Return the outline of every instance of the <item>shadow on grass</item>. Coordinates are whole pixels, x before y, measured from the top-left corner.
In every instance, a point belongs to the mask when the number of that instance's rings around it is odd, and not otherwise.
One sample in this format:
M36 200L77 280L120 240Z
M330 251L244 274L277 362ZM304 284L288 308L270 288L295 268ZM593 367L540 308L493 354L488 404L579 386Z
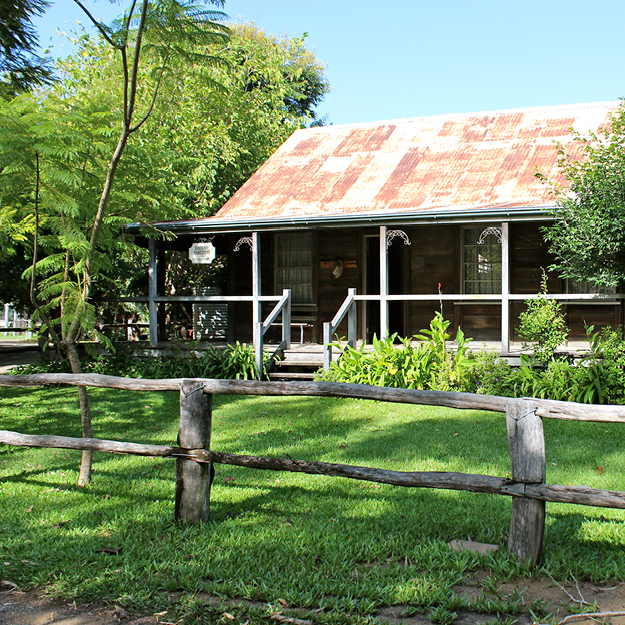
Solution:
M180 588L217 592L227 596L273 599L279 596L306 606L316 597L366 597L388 603L410 600L411 584L416 577L445 590L470 567L483 567L503 575L518 574L520 568L505 554L510 514L510 498L452 491L403 488L344 479L218 466L211 496L211 522L202 528L174 525L174 460L96 455L93 485L85 490L74 486L79 455L47 454L44 469L36 466L41 451L25 450L17 458L2 450L4 518L12 520L0 532L11 559L41 562L40 569L19 571L24 583L42 584L53 571L59 577L57 589L102 596L124 592L135 596ZM446 470L505 476L509 469L505 419L502 414L321 398L241 398L220 396L214 400L212 449L221 451L365 465L398 470ZM544 559L553 575L625 578L622 512L548 506ZM98 390L92 394L96 436L138 442L174 442L178 422L178 393L137 393ZM9 420L17 431L76 436L77 402L74 389L28 391L11 389L0 393L3 429ZM548 453L552 444L561 466L584 462L590 444L617 464L624 437L613 427L592 430L597 424L560 423L546 428ZM499 544L500 553L484 558L450 551L446 543L454 538ZM122 549L116 553L97 552L104 548ZM363 576L360 563L372 564ZM12 403L20 410L6 414ZM565 479L576 479L573 471Z

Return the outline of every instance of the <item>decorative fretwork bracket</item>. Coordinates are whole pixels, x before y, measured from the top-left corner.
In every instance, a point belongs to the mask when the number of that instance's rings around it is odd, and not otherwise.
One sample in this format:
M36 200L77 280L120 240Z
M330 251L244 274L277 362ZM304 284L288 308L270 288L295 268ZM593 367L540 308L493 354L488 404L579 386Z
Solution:
M250 245L250 250L253 250L253 239L250 237L241 237L237 242L234 248L234 251L237 252L240 250L241 245L246 244Z
M502 242L502 228L498 227L491 227L493 226L485 228L478 239L477 244L481 245L485 243L486 239L489 235L493 235L497 237L498 242L501 244Z
M387 239L386 244L387 250L392 243L393 238L397 237L397 236L401 237L404 241L404 245L411 245L408 235L404 231L400 230L390 230L387 234Z

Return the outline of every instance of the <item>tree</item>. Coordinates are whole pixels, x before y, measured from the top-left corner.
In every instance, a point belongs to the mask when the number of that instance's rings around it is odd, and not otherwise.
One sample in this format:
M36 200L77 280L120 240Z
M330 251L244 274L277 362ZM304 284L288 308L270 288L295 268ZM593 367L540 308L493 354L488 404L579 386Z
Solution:
M151 116L159 99L162 84L184 68L187 72L201 63L209 65L215 61L204 49L209 43L228 40L228 29L219 22L225 17L223 13L203 9L185 0L135 0L123 17L109 27L95 20L79 0L75 0L98 29L103 39L117 58L122 87L120 101L115 103L115 88L100 102L85 108L81 99L59 97L52 93L41 103L38 98L19 97L5 106L0 123L0 169L3 183L0 193L13 199L12 207L26 215L18 223L33 219L33 257L30 279L31 302L58 349L68 358L73 373L81 373L78 342L94 333L95 310L91 300L92 289L106 264L106 249L114 246L121 217L115 208L116 204L146 204L141 196L114 198L113 191L117 174L125 167L123 157L131 136L137 134ZM86 387L78 387L83 437L92 437L90 407ZM91 452L83 452L79 480L80 485L89 484L91 473ZM158 66L148 76L140 71L146 55L158 60ZM101 156L108 152L108 160Z
M49 5L48 0L0 0L0 84L0 95L9 96L50 82L52 75L49 65L49 61L40 57L35 51L38 43L38 38L31 21L33 17L41 15Z
M178 113L172 116L166 109L162 115L154 114L148 129L140 138L142 155L149 155L155 169L151 177L160 181L159 203L167 204L170 214L198 217L213 215L295 130L317 121L315 108L329 89L323 66L305 46L305 37L292 38L270 36L251 23L232 24L230 41L213 52L226 63L201 69L205 79L197 83L190 81L175 84L167 97L178 103ZM179 295L194 295L194 288L220 283L219 262L208 266L189 266L180 255L173 253L167 257L167 291ZM173 321L185 322L191 317L183 304L175 304L166 308L163 316Z
M216 47L211 53L225 62L200 69L203 80L195 83L188 80L170 85L166 98L178 102L178 113L172 116L167 109L156 113L149 122L149 129L140 138L143 154L150 154L163 188L160 194L161 202L169 202L168 210L189 217L212 216L294 131L316 120L315 107L329 90L323 66L304 45L305 38L276 37L267 34L252 23L230 25L231 37L225 46ZM170 192L163 194L166 186Z
M558 167L570 183L567 187L551 186L557 205L553 212L556 223L543 229L545 237L551 244L550 249L557 259L550 269L558 271L562 277L578 281L585 281L609 287L617 287L625 278L625 103L622 103L618 111L610 117L610 122L597 133L586 137L574 132L576 152L583 158L571 156L561 145L558 149Z
M122 225L213 214L294 130L315 120L314 107L329 88L321 65L303 45L304 39L271 38L251 25L234 25L230 39L219 22L222 13L198 13L197 7L161 0L159 14L136 18L129 14L110 28L100 25L102 38L78 37L76 52L58 66L59 81L40 94L24 94L0 105L0 234L9 243L0 252L11 263L25 248L32 251L36 261L27 275L36 312L70 360L73 371L79 372L78 345L83 340L105 340L94 330L99 311L93 301L94 294L123 290L122 280L130 281L138 252L124 236ZM88 395L80 390L83 436L91 436ZM90 457L83 456L80 483L87 483Z
M130 248L131 242L123 239L121 227L126 223L186 218L213 215L225 202L294 130L316 121L314 107L328 90L323 66L304 46L304 38L272 37L250 24L231 25L230 41L214 43L205 52L214 58L214 63L195 66L193 75L164 75L160 88L160 96L142 130L126 148L124 160L116 174L116 185L109 211L120 229L108 231L106 247L91 294L102 299L114 291L121 295L136 295L136 289L144 287L145 272L139 251ZM96 154L99 146L106 145L122 93L116 56L112 47L85 35L75 41L76 52L57 67L59 78L44 104L52 120L64 119L68 111L56 106L71 104L71 109L84 115L78 127L90 134L85 140L93 159L87 172L94 172L95 162L102 164L105 152ZM207 275L205 268L194 267L194 281L175 279L167 286L179 294L191 292L192 285L205 286L214 284L218 276ZM142 60L140 85L158 70L161 60L147 51ZM110 305L96 312L108 319L116 316L122 309ZM143 108L149 105L151 94L145 89L136 96ZM180 267L170 266L166 276L181 276ZM166 314L179 318L184 309L178 305ZM181 259L173 254L167 262L178 263Z

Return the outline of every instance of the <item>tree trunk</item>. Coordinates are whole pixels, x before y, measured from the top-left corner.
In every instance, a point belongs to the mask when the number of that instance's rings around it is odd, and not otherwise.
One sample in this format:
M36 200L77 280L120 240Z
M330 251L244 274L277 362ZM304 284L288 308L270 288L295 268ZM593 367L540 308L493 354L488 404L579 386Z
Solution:
M82 438L93 438L93 433L89 399L86 385L77 387L78 392L81 418ZM78 481L78 486L85 486L89 484L91 480L92 462L92 450L83 450L81 460L80 471ZM77 346L74 341L70 341L65 344L66 351L73 374L78 374L82 373Z

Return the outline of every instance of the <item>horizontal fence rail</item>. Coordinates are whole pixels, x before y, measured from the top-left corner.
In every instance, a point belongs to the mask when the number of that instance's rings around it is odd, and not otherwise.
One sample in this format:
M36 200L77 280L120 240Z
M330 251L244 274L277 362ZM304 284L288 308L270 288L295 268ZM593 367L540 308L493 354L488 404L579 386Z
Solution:
M193 380L203 384L205 393L221 395L298 396L325 396L373 400L464 409L471 409L505 413L507 405L513 398L466 393L377 387L367 385L325 382L263 382L248 380L226 380L198 378ZM183 378L151 379L140 379L94 374L77 374L56 373L52 374L0 375L0 387L34 387L58 384L140 391L179 391ZM531 403L539 417L570 420L601 422L625 422L625 406L615 405L594 405L533 398L522 398Z
M208 521L213 462L257 469L307 473L348 478L409 487L448 489L512 496L512 512L508 547L512 554L524 561L537 564L542 548L546 501L625 509L625 493L571 485L546 485L545 444L541 419L549 418L607 422L625 422L625 406L600 406L527 398L519 399L450 392L383 388L363 385L315 382L271 382L201 379L177 379L143 380L93 374L36 374L32 375L0 376L0 387L35 387L56 384L99 387L141 391L177 391L180 395L180 416L178 446L150 445L117 441L23 434L0 430L0 443L17 446L62 448L159 457L170 457L176 460L175 516L177 520L198 523ZM341 464L222 453L210 450L212 394L283 396L325 396L364 399L462 409L485 410L505 413L513 478L448 472L406 472Z
M173 446L137 444L112 440L90 439L45 435L27 435L0 429L0 444L44 448L54 448L95 451L152 457L190 459L200 463L214 463L258 469L293 472L341 477L400 486L446 489L524 497L557 503L574 503L584 505L625 509L625 493L582 486L563 486L544 484L538 485L516 484L508 478L452 472L406 472L334 463L317 462L236 454L202 450L190 450Z

